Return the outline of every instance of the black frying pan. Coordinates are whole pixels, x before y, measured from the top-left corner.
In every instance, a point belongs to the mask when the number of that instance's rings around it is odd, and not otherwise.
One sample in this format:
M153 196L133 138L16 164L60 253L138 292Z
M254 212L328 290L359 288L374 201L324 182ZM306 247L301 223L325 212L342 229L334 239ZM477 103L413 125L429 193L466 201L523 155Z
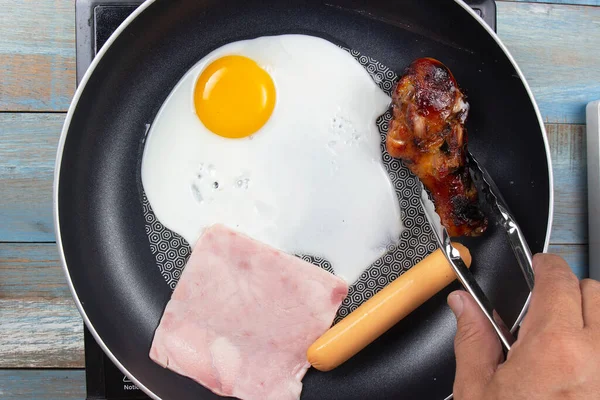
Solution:
M144 229L139 174L143 137L169 92L186 71L208 52L229 42L272 34L301 33L319 36L372 57L400 73L413 59L425 56L436 57L448 65L468 95L472 108L468 124L471 150L495 179L519 221L533 252L543 251L548 243L552 205L552 189L548 147L540 116L519 70L489 29L462 2L449 0L385 0L275 1L158 0L146 2L108 41L84 78L68 114L59 147L54 196L58 243L72 291L86 324L107 353L141 388L158 399L209 399L218 397L192 381L160 367L147 357L151 341L171 291L156 267ZM451 287L440 293L347 363L330 373L308 372L304 380L303 399L444 399L451 391L454 372L453 340L455 322L444 301ZM528 295L527 289L503 233L493 227L484 238L465 241L473 253L475 276L507 322L516 322Z

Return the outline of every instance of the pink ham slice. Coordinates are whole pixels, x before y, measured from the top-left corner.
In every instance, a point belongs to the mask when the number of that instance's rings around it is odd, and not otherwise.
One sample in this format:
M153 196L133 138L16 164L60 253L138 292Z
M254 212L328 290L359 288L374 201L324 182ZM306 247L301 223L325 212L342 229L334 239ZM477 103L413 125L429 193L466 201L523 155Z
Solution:
M308 347L330 327L337 310L349 289L344 281L321 269L296 257L279 251L220 225L216 225L207 229L198 241L167 306L155 334L150 353L151 359L164 367L193 379L219 395L237 397L244 400L276 400L299 399L302 387L301 381L310 365L305 357Z

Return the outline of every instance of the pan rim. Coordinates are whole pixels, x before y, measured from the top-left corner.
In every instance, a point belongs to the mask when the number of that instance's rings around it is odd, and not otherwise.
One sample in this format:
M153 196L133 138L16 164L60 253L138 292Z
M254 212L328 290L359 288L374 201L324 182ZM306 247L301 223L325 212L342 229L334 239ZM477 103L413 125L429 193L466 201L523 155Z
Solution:
M105 44L93 59L76 90L67 113L58 144L54 171L53 192L53 213L56 241L62 268L65 274L68 286L76 306L85 324L96 341L104 352L120 371L130 378L136 386L153 399L158 400L163 400L137 379L115 356L102 339L91 322L80 300L71 278L64 251L60 226L59 203L59 191L61 164L66 141L71 122L81 96L90 78L102 58L110 47L133 20L157 0L147 0L128 16L109 38ZM549 142L539 107L534 97L530 87L524 75L511 54L499 37L475 11L462 0L452 0L461 7L484 28L502 50L511 63L524 86L534 108L542 134L546 154L549 184L549 208L546 232L543 248L545 253L548 249L554 215L554 180ZM512 328L513 331L519 326L527 311L531 296L530 292ZM450 394L445 400L451 399L454 395Z

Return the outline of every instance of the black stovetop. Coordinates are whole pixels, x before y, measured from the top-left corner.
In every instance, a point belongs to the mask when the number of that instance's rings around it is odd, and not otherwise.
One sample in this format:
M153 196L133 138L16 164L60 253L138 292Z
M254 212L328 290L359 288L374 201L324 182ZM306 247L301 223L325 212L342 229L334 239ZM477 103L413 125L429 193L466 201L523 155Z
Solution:
M91 62L94 56L121 22L139 6L144 1L134 0L76 0L76 43L77 81L80 81ZM102 351L88 330L84 327L87 399L103 400L150 399L131 382L110 360ZM496 6L494 0L467 0L466 2L495 30L496 26Z

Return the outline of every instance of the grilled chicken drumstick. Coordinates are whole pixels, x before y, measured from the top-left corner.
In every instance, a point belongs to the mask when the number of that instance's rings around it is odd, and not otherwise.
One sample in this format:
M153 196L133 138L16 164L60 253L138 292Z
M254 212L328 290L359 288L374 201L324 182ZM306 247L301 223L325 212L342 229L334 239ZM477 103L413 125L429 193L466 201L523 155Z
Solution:
M429 58L422 58L413 62L399 81L393 95L393 118L390 123L386 141L387 149L391 156L402 159L404 163L423 183L430 192L441 221L451 236L478 236L487 229L487 220L478 206L478 194L466 165L467 135L464 125L469 110L469 106L449 69L439 61Z

